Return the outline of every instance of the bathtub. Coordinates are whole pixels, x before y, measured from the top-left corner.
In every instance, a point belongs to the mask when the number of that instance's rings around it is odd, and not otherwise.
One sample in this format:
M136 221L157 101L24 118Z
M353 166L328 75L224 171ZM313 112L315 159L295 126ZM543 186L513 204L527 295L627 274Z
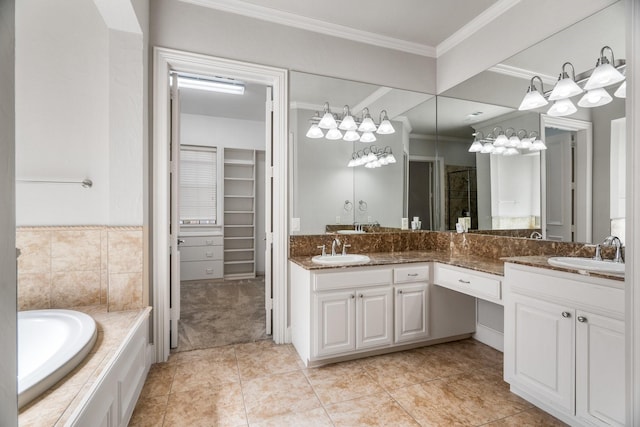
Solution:
M91 350L97 338L96 323L92 317L84 313L76 311L59 309L37 310L18 312L18 406L22 407L48 389L76 367L87 355Z

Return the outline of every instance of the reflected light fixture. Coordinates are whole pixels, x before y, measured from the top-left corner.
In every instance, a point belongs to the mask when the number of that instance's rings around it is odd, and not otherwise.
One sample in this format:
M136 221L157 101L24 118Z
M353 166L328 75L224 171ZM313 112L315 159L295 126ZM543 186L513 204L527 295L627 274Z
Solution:
M510 127L506 129L505 133L509 135L506 145L496 145L497 138L495 138L493 133L489 133L485 139L481 131L477 131L473 134L474 140L468 151L474 153L510 156L545 150L547 149L546 145L538 137L538 133L534 131L530 132L527 137L527 132L524 128L517 131ZM493 132L502 132L500 125L494 128Z
M312 124L312 125L307 132L306 135L309 138L316 139L325 137L324 136L324 134L322 130L317 124Z
M481 141L484 139L484 135L479 131L478 131L473 134L474 138L474 140L468 151L468 152L475 153L479 152L482 150L483 146Z
M391 134L395 132L395 130L391 124L388 118L386 110L382 110L380 113L380 119L379 121L380 123L376 132L376 133L381 134Z
M355 131L358 127L353 117L350 112L348 104L343 107L343 117L341 122L339 126L339 129L347 131Z
M337 123L333 115L330 110L329 104L327 101L324 105L324 113L318 125L321 129L330 129L337 128Z
M197 75L182 73L176 73L178 85L178 88L183 88L230 94L243 95L245 91L245 86L243 82L237 80L217 77L213 78Z
M493 134L496 135L495 139L493 142L493 146L496 147L506 147L509 141L507 137L500 126L498 126L493 129Z
M358 141L366 143L370 143L377 140L375 133L381 135L394 134L395 130L389 119L386 109L380 112L380 124L376 125L371 116L368 108L364 108L362 112L362 118L359 120L352 115L348 105L344 105L342 118L332 113L328 101L323 104L323 113L317 112L310 120L311 124L305 136L313 139L324 138L332 140L342 139L349 142Z
M615 64L615 61L613 51L609 46L604 46L600 52L600 58L597 60L596 67L589 78L584 87L585 90L600 88L620 82L624 80L624 75L614 68L612 64ZM611 55L611 63L605 55L605 50L609 51Z
M576 112L577 110L576 106L572 103L570 99L566 98L567 99L560 99L554 102L554 103L547 113L548 115L556 117L560 117L570 115Z
M527 92L520 105L518 110L523 111L538 108L547 105L548 101L543 97L544 89L542 80L538 75L531 77L529 88L528 86ZM540 83L540 91L538 91L535 85L534 81L537 77Z
M337 127L328 130L325 136L327 138L325 139L334 140L342 139L343 135Z
M376 168L393 164L395 164L397 161L393 154L390 146L388 146L383 149L379 149L374 145L353 153L352 156L347 165L349 167L365 166L367 168Z
M360 142L368 143L375 142L377 139L374 134L373 132L369 131L365 132L364 132L360 138Z
M565 62L562 67L562 69L557 82L549 96L549 100L552 101L568 98L579 94L583 92L583 90L575 81L575 69L571 62ZM571 78L564 69L568 66L571 66L572 76Z
M357 130L361 132L373 132L377 130L377 128L369 112L368 108L364 107L362 114L362 121L360 125Z
M618 89L614 92L614 96L618 97L619 98L626 98L626 81L624 81Z
M610 94L603 88L590 89L578 102L578 106L583 107L590 108L604 105L609 103L613 100Z

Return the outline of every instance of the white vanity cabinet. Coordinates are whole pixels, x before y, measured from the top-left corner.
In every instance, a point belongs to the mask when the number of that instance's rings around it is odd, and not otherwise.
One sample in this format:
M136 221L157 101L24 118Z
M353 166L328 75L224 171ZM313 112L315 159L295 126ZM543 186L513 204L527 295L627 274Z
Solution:
M429 265L419 265L421 266L398 267L394 269L395 326L394 343L401 343L424 340L429 337L429 295L428 291L429 275Z
M624 343L624 282L506 263L505 268L505 336L504 375L512 391L573 425L597 426L624 425L625 378Z

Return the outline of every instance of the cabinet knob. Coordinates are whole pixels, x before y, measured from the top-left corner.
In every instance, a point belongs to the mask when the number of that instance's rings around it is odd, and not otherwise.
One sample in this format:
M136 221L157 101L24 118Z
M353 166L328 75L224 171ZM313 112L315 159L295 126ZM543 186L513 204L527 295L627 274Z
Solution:
M351 297L351 299L355 299L355 295L353 294L349 297Z
M587 318L583 316L578 316L577 318L578 322L585 323L587 322Z
M359 297L362 298L363 298L364 295L363 294L359 294Z
M562 312L562 317L566 318L570 318L571 317L571 313L566 311Z
M402 290L398 290L398 294L402 294L404 292Z

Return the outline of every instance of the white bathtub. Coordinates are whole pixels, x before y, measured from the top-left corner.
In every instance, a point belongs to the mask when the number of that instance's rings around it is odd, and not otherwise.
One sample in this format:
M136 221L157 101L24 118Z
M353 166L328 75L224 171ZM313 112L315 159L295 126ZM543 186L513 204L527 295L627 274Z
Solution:
M88 315L77 311L57 309L24 311L18 313L18 406L22 407L48 389L76 367L92 349L97 337L96 322Z

